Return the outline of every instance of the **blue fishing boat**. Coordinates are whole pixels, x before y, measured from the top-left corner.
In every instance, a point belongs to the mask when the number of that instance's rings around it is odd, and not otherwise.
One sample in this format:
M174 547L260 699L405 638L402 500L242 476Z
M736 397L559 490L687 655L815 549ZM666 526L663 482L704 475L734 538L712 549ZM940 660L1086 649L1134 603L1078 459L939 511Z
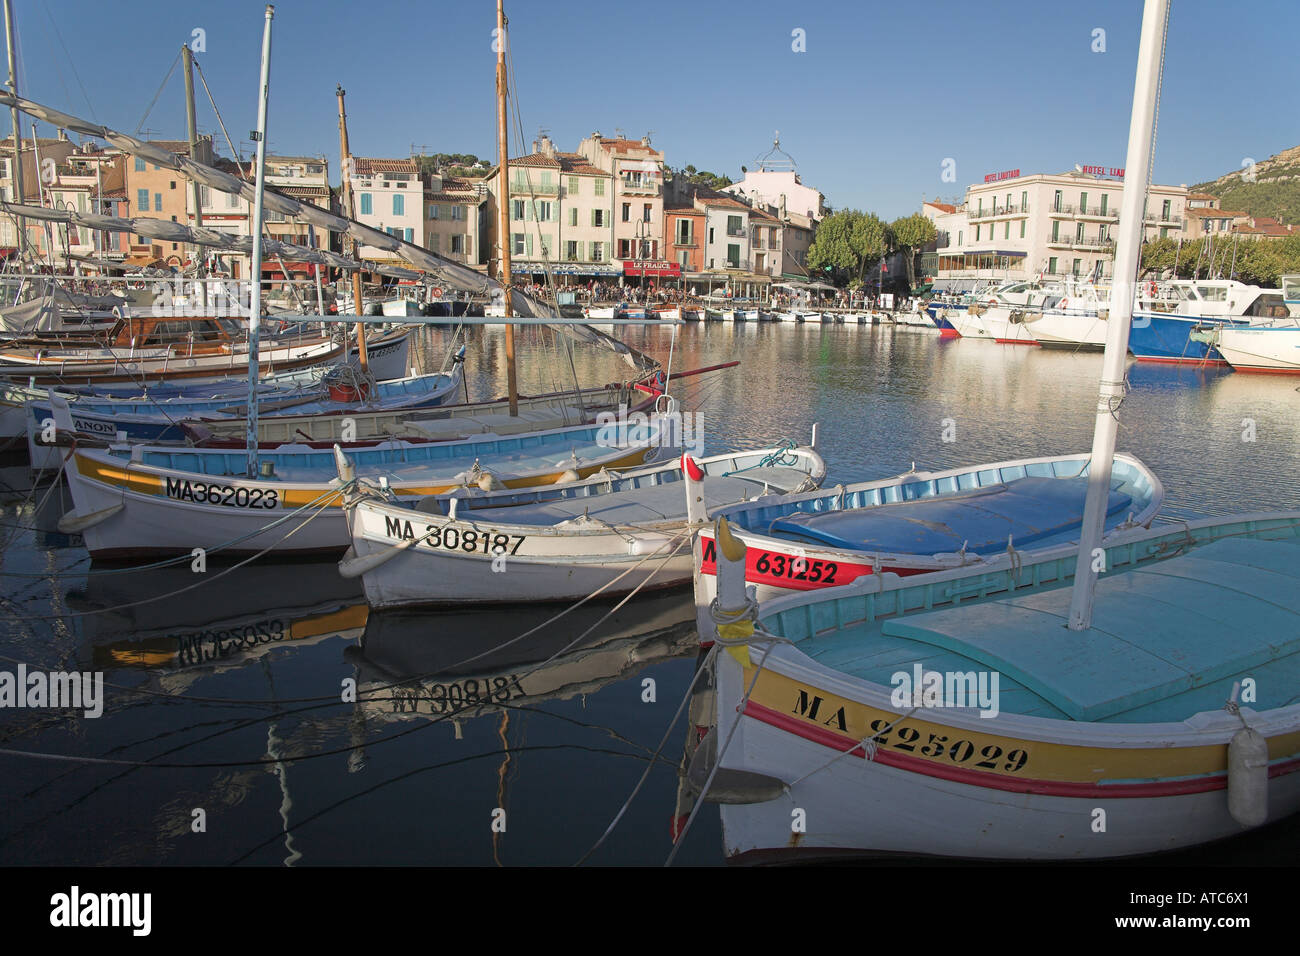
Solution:
M1289 320L1289 314L1281 292L1228 280L1180 280L1163 283L1149 283L1140 288L1128 348L1139 361L1225 366L1229 363L1211 342L1193 338L1191 334L1197 328L1252 328Z

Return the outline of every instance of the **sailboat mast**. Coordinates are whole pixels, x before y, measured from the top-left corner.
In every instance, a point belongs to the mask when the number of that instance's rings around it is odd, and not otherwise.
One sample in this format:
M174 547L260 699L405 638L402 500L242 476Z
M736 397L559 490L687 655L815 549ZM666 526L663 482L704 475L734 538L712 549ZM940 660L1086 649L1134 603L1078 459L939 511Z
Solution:
M1069 630L1080 631L1090 628L1098 574L1094 551L1100 548L1118 430L1117 413L1124 396L1128 345L1142 235L1145 203L1150 170L1156 103L1159 92L1167 27L1169 0L1145 0L1131 119L1103 365L1089 472L1089 479L1068 622Z
M257 477L258 427L258 407L257 400L259 343L261 300L262 237L266 139L272 23L275 6L268 4L266 8L260 75L256 158L255 191L252 226L251 297L249 321L249 397L247 409L247 473L250 478Z
M187 43L182 48L186 106L186 112L189 158L198 163L198 143L196 123L195 96L193 73L193 54ZM202 261L204 257L200 247L195 246L196 270L196 282L202 312L207 312L207 291L203 279ZM191 178L192 195L195 212L195 226L202 229L203 223L201 200L201 183L196 179Z
M356 219L355 199L353 195L351 180L351 157L346 123L345 100L346 92L340 85L336 85L339 113L340 150L342 172L341 177L345 206L348 218ZM357 269L352 276L352 284L355 313L359 319L364 313L361 271ZM364 323L358 321L355 325L358 347L359 366L364 370L368 367L368 360L365 336ZM353 237L351 248L352 259L360 260L359 241Z
M500 240L500 273L498 277L503 287L504 299L504 318L513 317L509 224L510 200L508 176L508 143L507 78L505 58L506 38L506 21L502 0L497 0L497 85L499 176L498 229ZM505 348L509 405L509 415L518 416L518 395L515 359L514 325L508 322L505 327Z
M14 201L18 204L23 204L25 200L21 151L21 133L19 111L16 104L11 107L11 117L14 149L13 164L13 180L15 188ZM15 38L12 10L12 0L4 0L4 6L8 61L8 86L14 97L18 96L16 65ZM25 252L26 238L25 218L20 215L16 218L17 237L15 245L18 250L20 261Z

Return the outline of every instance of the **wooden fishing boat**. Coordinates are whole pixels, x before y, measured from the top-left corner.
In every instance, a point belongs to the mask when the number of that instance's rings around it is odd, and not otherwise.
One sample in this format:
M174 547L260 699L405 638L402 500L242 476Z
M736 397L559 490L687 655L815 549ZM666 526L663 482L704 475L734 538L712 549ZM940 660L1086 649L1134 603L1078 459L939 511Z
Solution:
M411 441L456 439L489 432L500 435L594 423L598 415L624 408L629 412L649 413L660 393L656 391L642 392L623 384L613 384L518 398L518 415L510 416L508 399L441 405L433 409L385 411L355 411L324 415L279 414L258 419L259 446L298 442L329 447L336 442L344 443L344 430L356 441L381 441L396 438ZM242 422L201 416L178 424L196 447L242 447L245 429Z
M221 420L236 429L246 429L247 405L231 398L189 399L130 401L79 396L69 400L56 394L45 400L34 397L27 402L27 437L32 470L57 469L70 438L98 438L110 441L155 444L183 444L191 437L183 423L187 418L202 415L213 421ZM458 396L462 387L463 367L457 362L451 374L434 373L367 385L364 392L331 389L327 385L259 395L259 428L274 426L282 415L297 419L323 416L338 420L357 414L398 416L432 408ZM46 442L46 424L51 421L55 423L57 442Z
M1300 511L1130 530L1107 543L1094 623L1084 631L1064 627L1077 553L1066 547L1010 570L973 574L966 568L902 581L880 592L869 577L837 591L793 595L759 607L753 639L717 653L716 736L704 745L693 777L703 780L716 765L721 794L724 844L729 859L757 861L805 856L893 853L1024 860L1100 859L1152 853L1219 840L1300 810L1300 707L1294 696L1300 673Z
M888 574L905 576L959 567L992 567L1015 561L1032 561L1035 552L1078 539L1089 472L1088 454L1001 462L933 472L920 472L722 508L734 534L748 546L746 578L763 601L797 591L815 591L845 585L865 576ZM1136 457L1117 455L1105 526L1109 532L1150 524L1163 503L1163 485ZM714 587L716 543L705 528L700 559L704 588Z
M353 548L339 565L345 577L363 575L367 599L375 608L412 604L440 605L581 599L599 590L605 596L688 584L692 565L681 464L675 462L618 474L604 472L585 481L526 491L469 492L405 502L362 486L350 497L348 515ZM818 485L825 476L825 463L812 447L789 449L765 449L714 456L685 466L696 469L707 509Z
M109 558L187 553L198 547L230 555L257 553L330 553L344 550L350 543L333 452L288 444L258 454L257 475L249 477L246 455L233 451L140 445L85 449L73 445L64 469L75 507L59 524L64 533L81 532L92 557ZM661 424L653 415L646 424L563 428L504 437L483 434L464 441L414 443L391 441L350 454L357 474L402 497L436 495L468 484L522 488L580 479L605 468L636 467L660 449Z
M0 376L40 385L139 383L164 379L215 379L240 375L248 370L248 345L241 338L240 324L232 319L210 319L192 336L176 329L195 320L174 320L149 317L133 321L134 335L126 325L110 345L63 348L0 348ZM266 375L339 361L344 355L344 343L325 332L314 331L285 336L267 336L259 342L258 360L261 373ZM391 378L404 375L410 330L397 330L376 338L368 350L376 358L399 362L395 372L372 365L377 377Z

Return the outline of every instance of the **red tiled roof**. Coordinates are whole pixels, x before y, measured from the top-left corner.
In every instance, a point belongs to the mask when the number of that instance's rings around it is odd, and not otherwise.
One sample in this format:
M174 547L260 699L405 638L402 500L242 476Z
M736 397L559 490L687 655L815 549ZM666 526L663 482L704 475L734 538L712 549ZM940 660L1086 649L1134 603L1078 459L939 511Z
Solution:
M1189 200L1216 200L1219 198L1209 193L1189 193L1186 198Z
M731 197L716 195L707 195L702 193L698 196L698 200L705 205L741 209L752 212L754 211L750 206L738 200Z
M1194 208L1189 211L1189 215L1201 219L1209 218L1220 219L1248 217L1248 213L1241 211L1232 211L1215 208Z
M603 138L599 141L601 147L610 151L627 153L636 152L659 155L659 151L647 146L639 140L619 139L607 139Z
M509 159L510 166L521 166L540 167L558 169L561 165L558 159L546 155L542 153L533 153L521 157Z
M773 223L780 223L781 220L761 209L754 207L750 207L750 218Z
M352 157L354 174L360 176L369 176L379 173L393 172L408 173L418 173L419 169L417 164L412 160L359 157Z
M956 212L957 207L951 204L935 201L929 201L924 204L941 210L946 213L952 213Z
M600 168L593 165L583 156L577 153L557 153L563 171L567 173L593 175L610 175Z
M276 186L272 187L277 191L294 198L312 199L331 195L327 186Z

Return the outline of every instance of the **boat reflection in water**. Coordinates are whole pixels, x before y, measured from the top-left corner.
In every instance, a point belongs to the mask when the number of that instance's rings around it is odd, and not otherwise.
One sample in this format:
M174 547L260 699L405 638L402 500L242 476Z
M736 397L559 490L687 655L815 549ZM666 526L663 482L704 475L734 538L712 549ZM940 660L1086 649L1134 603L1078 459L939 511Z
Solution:
M627 679L647 665L693 652L697 643L692 602L683 595L654 595L613 610L611 604L588 603L557 620L555 608L490 610L446 613L405 611L372 612L359 645L346 649L345 658L357 668L358 700L368 715L387 720L419 717L464 719L505 712L517 707L594 693L614 682Z
M213 564L200 587L194 588L197 577L189 563L126 573L94 573L103 569L94 567L85 587L67 593L68 608L84 613L82 665L94 670L149 670L160 692L181 695L202 673L214 673L241 667L281 646L303 647L338 637L356 640L365 628L370 613L358 586L340 578L333 562L263 565L250 570L242 567L220 577L224 569Z

